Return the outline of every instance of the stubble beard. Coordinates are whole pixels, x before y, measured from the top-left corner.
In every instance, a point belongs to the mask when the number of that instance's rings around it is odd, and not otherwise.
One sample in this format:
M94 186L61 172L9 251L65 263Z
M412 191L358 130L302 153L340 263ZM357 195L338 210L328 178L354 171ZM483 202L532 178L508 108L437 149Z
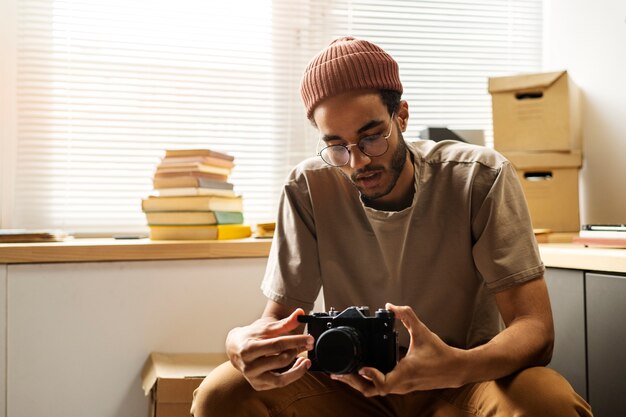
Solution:
M376 200L389 194L394 188L406 163L407 147L401 132L398 132L398 136L397 145L392 157L391 164L388 170L383 166L367 166L353 173L350 179L355 186L360 192L364 202ZM381 171L390 173L391 177L387 186L384 190L374 193L366 194L362 188L357 185L357 176L370 171Z

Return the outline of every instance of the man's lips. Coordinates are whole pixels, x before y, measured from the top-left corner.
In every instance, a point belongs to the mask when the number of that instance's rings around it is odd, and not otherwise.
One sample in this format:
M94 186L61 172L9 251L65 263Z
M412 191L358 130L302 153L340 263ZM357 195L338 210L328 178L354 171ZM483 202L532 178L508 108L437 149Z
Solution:
M363 187L367 188L371 188L377 185L382 175L382 171L379 170L375 171L369 171L358 174L354 176L355 183L360 183Z

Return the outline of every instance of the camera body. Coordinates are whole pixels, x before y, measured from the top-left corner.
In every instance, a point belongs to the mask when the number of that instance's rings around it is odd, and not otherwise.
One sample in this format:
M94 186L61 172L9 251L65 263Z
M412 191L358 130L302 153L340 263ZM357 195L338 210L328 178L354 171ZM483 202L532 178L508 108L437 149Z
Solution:
M321 371L336 374L347 374L356 372L362 367L373 367L384 373L391 371L396 365L398 356L397 333L394 329L395 317L394 312L383 309L378 309L374 316L370 316L368 307L356 307L352 306L339 313L332 308L329 312L314 313L310 315L303 315L298 317L298 321L307 324L307 332L315 338L314 350L308 352L308 356L312 363L310 371Z

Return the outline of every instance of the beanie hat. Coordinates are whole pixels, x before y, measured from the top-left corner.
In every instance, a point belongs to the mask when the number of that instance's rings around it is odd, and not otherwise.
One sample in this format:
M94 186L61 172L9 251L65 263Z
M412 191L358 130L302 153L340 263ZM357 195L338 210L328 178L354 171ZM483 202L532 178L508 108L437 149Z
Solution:
M307 117L311 118L314 108L324 99L349 91L363 89L383 89L392 90L402 93L403 89L400 81L398 64L389 54L379 47L365 40L359 40L352 37L343 37L335 40L311 60L305 70L301 83L300 90L303 101L307 111Z

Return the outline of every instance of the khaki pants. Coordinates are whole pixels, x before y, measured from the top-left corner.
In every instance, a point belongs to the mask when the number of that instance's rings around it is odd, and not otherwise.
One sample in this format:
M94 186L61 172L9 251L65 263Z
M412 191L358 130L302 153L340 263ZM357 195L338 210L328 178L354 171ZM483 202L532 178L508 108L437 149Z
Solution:
M308 373L301 379L285 387L267 391L255 391L230 363L225 363L211 373L195 392L191 412L194 417L223 417L250 416L295 417L324 416L373 417L377 416L446 417L492 416L515 417L529 416L544 417L591 416L590 406L575 393L567 381L556 372L548 368L530 368L498 380L465 385L461 388L414 392L410 394L368 398L345 384L331 379L323 373Z

